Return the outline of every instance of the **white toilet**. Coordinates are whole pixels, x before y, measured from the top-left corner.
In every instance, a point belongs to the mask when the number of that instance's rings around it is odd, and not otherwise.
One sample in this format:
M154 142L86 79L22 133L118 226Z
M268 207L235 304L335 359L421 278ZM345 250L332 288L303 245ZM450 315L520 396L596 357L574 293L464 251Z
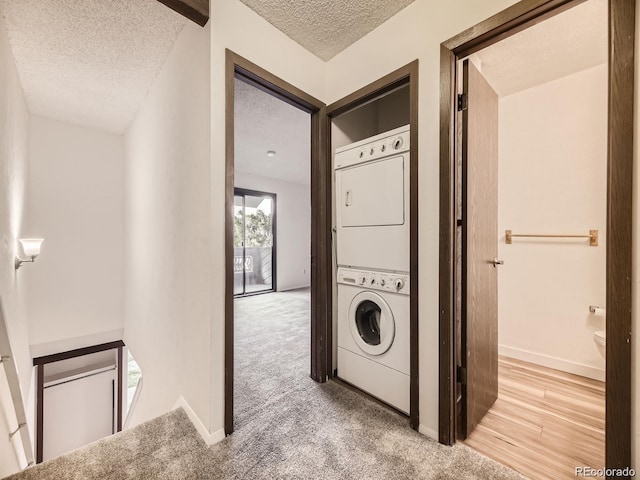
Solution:
M606 358L606 331L600 330L602 331L595 331L594 334L594 343L595 341L597 347L600 354L603 358Z

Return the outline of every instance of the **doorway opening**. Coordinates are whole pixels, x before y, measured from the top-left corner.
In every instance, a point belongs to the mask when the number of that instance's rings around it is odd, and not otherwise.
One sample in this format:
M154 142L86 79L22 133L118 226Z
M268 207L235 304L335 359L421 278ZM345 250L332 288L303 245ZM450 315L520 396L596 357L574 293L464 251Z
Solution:
M234 138L234 327L235 349L234 378L235 404L234 421L239 429L267 408L276 396L286 403L287 394L308 377L310 300L310 188L311 122L309 113L245 82L236 77L234 92L235 133ZM276 245L282 248L276 255Z
M600 430L599 446L604 450L601 467L622 468L630 466L631 354L630 345L631 309L631 231L633 112L624 99L633 98L634 2L588 0L546 3L523 1L444 43L441 49L441 230L440 303L441 307L440 442L454 444L457 434L471 435L474 426L481 423L498 396L499 370L514 395L516 376L524 371L530 379L542 372L545 381L579 385L579 389L555 395L581 399L580 406L565 404L564 408L585 416L591 392L606 402L606 411L599 405L600 425L583 425L585 432L564 432L550 441L558 451L558 445L575 443ZM532 186L537 175L543 182L529 193L521 183L503 184L510 175L501 168L516 165L531 152L519 152L520 158L500 158L497 150L510 148L508 142L524 143L513 135L537 114L535 100L523 109L519 120L512 117L508 128L500 128L498 98L480 72L490 73L490 62L482 63L482 49L534 32L526 29L545 20L560 21L559 13L575 15L578 8L591 9L606 9L598 18L608 18L607 64L594 66L570 77L570 90L586 89L584 105L597 102L588 115L574 102L569 113L565 109L537 120L542 130L568 113L576 116L570 127L608 115L608 125L597 136L601 146L568 155L549 168L541 154L518 167ZM535 296L535 289L514 281L504 289L510 293L498 310L498 298L480 291L489 284L497 288L500 269L522 277L522 269L536 269L551 260L538 288L546 288L560 277L587 267L583 275L596 285L585 302L586 285L566 285L546 293L580 308L581 314L571 315L569 331L585 330L570 341L557 334L545 341L544 350L556 345L565 354L585 354L597 362L597 345L593 339L594 330L606 329L606 367L600 373L583 358L574 362L581 371L557 372L564 366L553 353L532 352L532 347L502 345L519 337L512 334L538 325L549 303L537 307L539 298L520 299L509 306L522 291ZM525 307L536 318L511 329L498 328L498 313ZM579 456L551 459L547 471L586 466L594 459L584 452ZM536 89L529 88L524 95L505 96L500 102L507 114L517 113L525 97L535 97ZM551 206L544 191L557 180L553 177L566 170L570 173L558 183L567 186ZM536 426L531 417L514 419L511 428L534 442L544 440L522 430ZM580 194L581 207L568 214L566 207L575 203L569 192L592 182L591 192ZM576 87L577 75L597 77L600 87ZM591 204L603 219L588 220L581 213ZM575 142L564 138L546 152L550 155ZM511 202L496 215L499 195L505 198L513 194ZM503 449L508 442L494 434L493 452ZM524 473L538 477L540 466L532 459L528 464L533 470ZM518 402L525 407L536 407L536 400L526 396ZM575 256L599 257L592 268ZM606 179L606 190L602 183L581 177L584 173ZM594 316L604 298L606 320ZM582 162L596 150L595 164L587 168ZM491 213L518 226L505 226L498 218L480 219ZM538 145L549 141L549 132L539 135ZM569 42L560 38L554 49L562 50ZM490 119L474 116L476 111L491 112ZM551 269L573 261L574 267L565 266L553 275ZM518 205L519 215L509 217L509 208ZM495 139L487 133L492 130L506 134ZM518 259L528 247L539 249ZM464 92L458 98L457 83L463 83ZM542 389L540 393L546 398L555 394ZM606 393L598 382L606 378ZM547 81L544 88L560 87ZM530 343L534 336L530 331L525 341ZM527 215L523 200L531 204ZM579 338L584 345L570 344ZM607 94L597 98L599 88ZM607 113L594 114L598 107ZM543 366L531 368L533 361Z
M331 354L330 363L333 367L333 377L408 415L411 427L419 430L418 274L418 80L419 65L417 59L328 106L330 151L327 162L337 169L332 180L336 194L332 207L336 224L333 245L334 311L330 334ZM379 308L386 301L375 292L381 292L391 279L405 295L402 302L393 308L398 319L396 352L403 351L407 365L394 367L409 378L391 388L388 379L374 372L377 366L365 363L365 367L358 372L349 371L349 358L358 360L361 355L369 355L366 361L377 363L357 325L356 310L351 308L359 294L349 287L359 284L364 295L371 294ZM389 140L409 134L394 146L407 152L408 158L402 167L409 178L399 182L406 197L403 217L400 222L406 230L392 246L384 246L384 237L370 242L367 235L380 235L375 226L383 216L381 208L370 209L375 213L368 222L364 217L354 219L348 209L356 210L355 197L368 199L364 211L376 204L374 200L380 190L385 190L384 201L387 207L390 203L389 188L379 188L375 183L376 174L353 174L357 169L349 168L349 151L356 152L360 149L359 158L374 158L374 167L384 165L375 155L386 156L384 136L391 135ZM335 159L346 153L347 161L342 167ZM363 302L361 306L377 318L377 309L372 310ZM384 278L389 273L399 274L399 278ZM381 258L366 258L372 251ZM380 262L390 262L381 268ZM389 175L384 181L392 181ZM380 318L392 316L383 314ZM394 148L391 140L389 148ZM352 228L360 222L361 226Z
M123 361L123 350L125 346L122 340L34 358L32 363L36 368L36 433L35 438L36 464L64 454L122 430L124 406L126 395L123 384L125 365Z
M331 299L328 249L330 234L329 217L327 213L329 171L324 163L325 137L324 104L245 59L227 50L226 81L227 100L226 119L226 209L225 394L225 431L228 436L234 431L234 418L240 426L259 409L268 408L274 392L289 391L295 383L290 374L307 376L310 356L310 377L321 383L327 380L327 319L331 309ZM295 364L294 372L282 370ZM234 409L234 390L239 394ZM294 363L287 363L287 358L296 358ZM263 375L266 368L270 375Z
M456 176L462 180L458 196L457 263L456 287L459 291L456 308L456 367L462 370L457 406L458 438L477 450L529 476L543 478L554 473L574 476L574 466L604 469L605 395L605 362L594 341L594 333L604 330L605 318L589 311L605 306L606 232L607 46L606 1L590 0L481 50L459 62L462 84L458 94L464 97L458 113L461 133Z
M277 290L277 240L276 215L277 209L276 194L244 189L235 187L234 192L234 296L237 297L256 294L273 292ZM302 268L302 282L306 283L304 277L308 273L308 268Z

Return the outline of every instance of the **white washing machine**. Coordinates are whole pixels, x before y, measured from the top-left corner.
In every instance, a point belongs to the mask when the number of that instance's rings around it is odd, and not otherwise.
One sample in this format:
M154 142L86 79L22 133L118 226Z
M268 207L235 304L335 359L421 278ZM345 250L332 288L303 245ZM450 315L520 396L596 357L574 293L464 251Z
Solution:
M338 296L337 372L338 377L403 412L409 415L410 383L410 320L409 274L386 272L340 267L337 274Z
M409 239L409 150L410 144L409 125L407 125L337 149L335 153L336 197L337 257L338 265L359 268L408 272L410 268Z

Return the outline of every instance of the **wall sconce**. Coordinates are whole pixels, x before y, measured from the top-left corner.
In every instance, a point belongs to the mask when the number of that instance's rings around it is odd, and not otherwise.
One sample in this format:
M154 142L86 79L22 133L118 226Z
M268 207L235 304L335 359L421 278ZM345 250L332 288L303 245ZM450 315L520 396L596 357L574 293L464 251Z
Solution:
M41 245L44 239L33 238L31 239L18 239L24 253L28 258L21 258L20 255L16 255L15 266L16 270L20 267L22 263L33 263L35 259L39 254L41 249Z

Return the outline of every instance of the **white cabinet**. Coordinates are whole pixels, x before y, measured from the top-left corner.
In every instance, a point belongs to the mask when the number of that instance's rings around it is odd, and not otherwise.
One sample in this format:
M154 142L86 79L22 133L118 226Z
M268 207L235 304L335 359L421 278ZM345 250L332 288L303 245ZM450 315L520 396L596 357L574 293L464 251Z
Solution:
M399 156L378 161L366 163L343 169L337 172L337 186L339 193L337 205L339 226L344 227L381 226L401 225L405 222L404 199L404 156Z

